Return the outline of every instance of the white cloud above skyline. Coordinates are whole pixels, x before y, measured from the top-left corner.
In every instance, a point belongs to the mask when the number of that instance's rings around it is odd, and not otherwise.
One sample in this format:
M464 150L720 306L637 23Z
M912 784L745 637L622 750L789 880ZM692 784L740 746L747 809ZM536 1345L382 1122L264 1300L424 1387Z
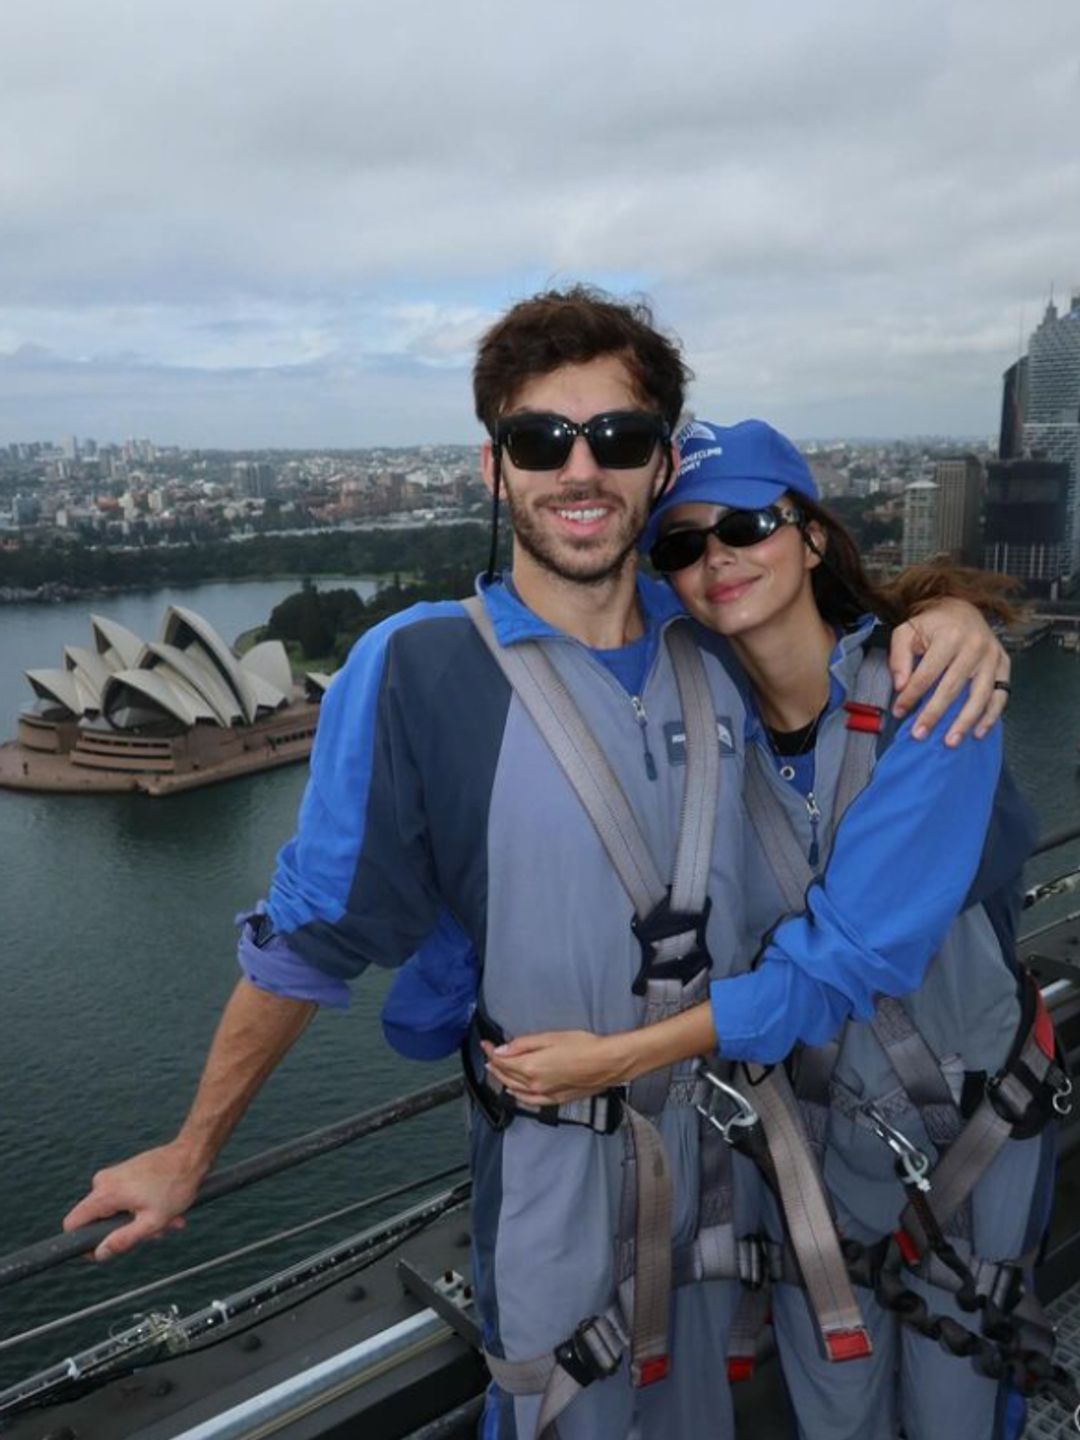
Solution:
M468 365L477 334L510 301L543 285L582 279L651 295L660 322L681 335L696 373L694 408L721 421L761 413L798 436L990 433L996 425L1001 372L1039 316L1050 284L1080 289L1080 7L1070 0L1018 7L996 0L913 1L901 9L875 0L761 0L753 7L688 0L662 14L644 0L554 1L527 11L485 0L400 0L393 8L363 0L98 0L45 0L0 12L0 17L0 440L141 434L189 445L352 445L474 439Z

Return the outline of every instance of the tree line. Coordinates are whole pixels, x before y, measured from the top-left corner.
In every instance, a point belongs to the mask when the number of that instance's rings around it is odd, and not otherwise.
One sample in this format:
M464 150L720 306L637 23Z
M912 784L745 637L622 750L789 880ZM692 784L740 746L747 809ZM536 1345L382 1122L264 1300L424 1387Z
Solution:
M474 574L486 564L487 532L483 525L464 524L404 529L338 530L317 534L264 534L241 542L217 542L138 548L98 547L58 540L0 549L0 586L29 590L60 584L76 590L119 590L190 584L221 579L271 578L283 575L406 575L423 581L449 579L449 572Z

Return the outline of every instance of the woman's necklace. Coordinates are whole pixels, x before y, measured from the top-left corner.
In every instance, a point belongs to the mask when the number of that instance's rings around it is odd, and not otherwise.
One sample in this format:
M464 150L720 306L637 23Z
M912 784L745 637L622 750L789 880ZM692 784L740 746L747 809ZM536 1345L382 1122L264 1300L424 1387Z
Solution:
M775 729L763 723L769 745L777 764L779 776L789 783L796 778L796 767L792 762L805 754L812 748L824 712L824 708L807 724L795 730L787 731Z

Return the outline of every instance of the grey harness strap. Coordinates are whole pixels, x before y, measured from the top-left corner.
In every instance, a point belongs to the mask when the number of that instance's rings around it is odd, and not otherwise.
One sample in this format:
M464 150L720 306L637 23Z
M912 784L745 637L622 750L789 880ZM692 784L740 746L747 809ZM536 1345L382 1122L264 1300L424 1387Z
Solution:
M467 613L581 801L640 921L669 899L668 889L618 780L557 669L538 643L526 640L505 648L499 643L485 605L474 596L463 603ZM640 1111L658 1114L666 1102L672 1078L668 1070L631 1085L626 1116L627 1156L620 1233L629 1241L629 1211L633 1209L633 1271L619 1288L632 1299L629 1345L631 1377L635 1384L647 1383L666 1371L671 1283L671 1177L661 1136ZM674 914L701 912L706 900L720 778L719 745L715 710L700 652L682 625L674 624L665 635L682 706L686 737L686 776L669 903ZM512 1394L544 1392L539 1436L582 1387L554 1352L523 1363L488 1356L495 1380ZM702 997L708 974L694 986L677 979L646 977L644 1024L654 1023ZM689 955L699 942L696 929L655 941L653 959L662 963ZM624 1331L608 1333L605 1346Z
M924 1199L939 1227L944 1227L969 1197L976 1183L1011 1136L1015 1125L1008 1115L1023 1116L1031 1097L1031 1091L1011 1070L996 1079L993 1097L988 1092L931 1173L932 1184ZM1034 1028L1028 1034L1020 1051L1018 1068L1028 1071L1037 1086L1046 1079L1056 1062L1039 1046ZM909 1203L901 1217L901 1226L922 1250L929 1238L914 1206Z
M669 893L619 781L555 666L537 642L525 641L506 647L499 644L486 608L476 596L463 601L467 613L555 757L585 809L639 917L644 919ZM719 749L715 713L700 653L683 625L671 625L665 637L675 673L686 727L686 775L681 822L671 886L672 909L683 911L703 902L708 880L719 785ZM692 936L676 936L659 943L658 954L666 960L688 952Z
M782 1066L763 1073L758 1066L745 1067L751 1079L759 1072L751 1095L761 1121L787 1230L799 1265L808 1300L830 1362L870 1355L872 1347L848 1274L820 1171L812 1156L802 1123L798 1105Z
M870 1024L892 1067L915 1107L920 1110L928 1135L936 1145L944 1148L956 1137L963 1121L938 1059L913 1024L904 1006L893 997L881 996ZM852 801L864 789L872 773L877 753L877 733L848 729L833 809L832 832L839 824ZM856 703L884 711L892 695L892 680L885 652L873 649L865 655L859 669L852 698Z
M686 735L686 770L678 838L671 886L670 909L675 914L698 914L706 901L720 785L720 753L715 708L699 649L683 623L669 626L665 635L678 690ZM704 969L686 985L678 979L646 978L644 1026L678 1013L706 997L709 975ZM671 1069L666 1067L637 1078L629 1088L630 1105L647 1114L658 1114L665 1104L671 1081ZM687 954L697 942L696 931L655 942L655 959L665 961ZM649 850L637 824L638 849ZM650 911L641 911L634 899L639 918L644 919ZM666 898L663 889L650 908Z

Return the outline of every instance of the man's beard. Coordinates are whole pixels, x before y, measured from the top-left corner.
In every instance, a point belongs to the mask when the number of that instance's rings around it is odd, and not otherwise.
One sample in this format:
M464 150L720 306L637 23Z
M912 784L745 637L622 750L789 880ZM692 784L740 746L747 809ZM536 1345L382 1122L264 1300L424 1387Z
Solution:
M570 540L561 544L537 522L537 512L546 507L535 504L531 506L517 500L504 478L503 486L515 539L532 559L550 573L566 581L587 586L602 584L621 574L635 550L637 539L649 518L647 502L639 515L621 505L614 507L623 533L613 554L608 550L609 538L592 547L586 540L575 550ZM557 497L565 504L575 501L605 499L587 492L568 493Z

